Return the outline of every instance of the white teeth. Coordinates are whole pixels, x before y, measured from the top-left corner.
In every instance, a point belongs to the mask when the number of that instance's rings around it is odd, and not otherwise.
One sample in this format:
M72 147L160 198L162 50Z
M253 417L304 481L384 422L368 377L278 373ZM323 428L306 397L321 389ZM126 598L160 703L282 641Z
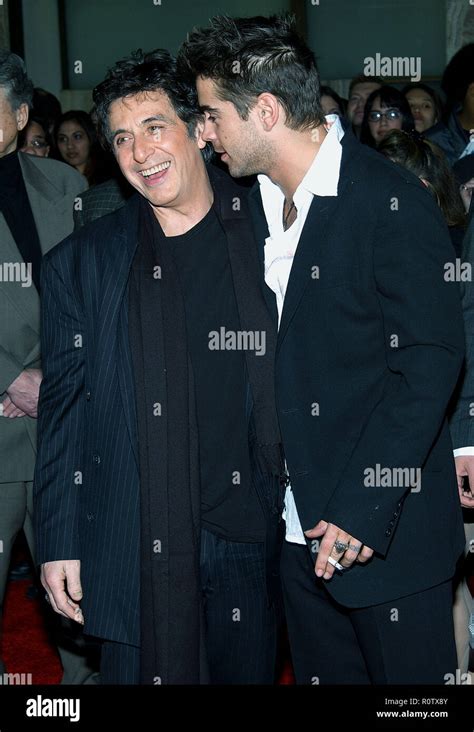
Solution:
M170 161L165 162L159 165L143 171L140 171L141 175L145 178L168 169L170 165Z

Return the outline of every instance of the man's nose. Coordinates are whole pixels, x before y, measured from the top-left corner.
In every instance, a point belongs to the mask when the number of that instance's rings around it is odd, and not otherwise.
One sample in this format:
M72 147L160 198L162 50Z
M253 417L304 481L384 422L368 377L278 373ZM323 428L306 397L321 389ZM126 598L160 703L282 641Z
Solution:
M203 139L207 142L214 142L217 138L213 125L209 120L205 120L204 127L202 135Z
M141 163L145 162L150 155L154 152L154 146L149 142L139 137L135 137L133 145L133 155L136 162Z

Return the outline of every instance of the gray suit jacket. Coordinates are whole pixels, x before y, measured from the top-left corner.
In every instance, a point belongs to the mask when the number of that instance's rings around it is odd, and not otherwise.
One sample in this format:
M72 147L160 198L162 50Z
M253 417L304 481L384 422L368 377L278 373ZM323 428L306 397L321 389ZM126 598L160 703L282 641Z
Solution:
M25 368L37 368L41 367L40 352L40 302L38 293L33 283L25 288L20 281L12 282L5 264L23 263L22 258L3 215L0 214L0 402L4 399L7 388ZM73 206L75 197L88 187L86 179L70 166L50 159L19 153L19 159L43 255L73 231ZM33 480L36 452L36 420L29 417L10 419L0 416L0 483Z

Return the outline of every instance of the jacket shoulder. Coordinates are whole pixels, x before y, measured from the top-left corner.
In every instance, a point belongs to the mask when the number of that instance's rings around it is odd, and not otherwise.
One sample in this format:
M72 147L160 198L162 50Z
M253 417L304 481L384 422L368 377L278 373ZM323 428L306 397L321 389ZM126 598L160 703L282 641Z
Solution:
M49 158L40 157L20 152L22 166L27 169L38 172L44 175L52 184L61 189L72 189L79 192L88 189L88 184L86 178L71 166L65 163Z
M78 262L93 258L108 252L116 252L119 240L125 239L126 214L123 207L89 223L72 233L52 249L44 256L43 261L54 266L68 260Z

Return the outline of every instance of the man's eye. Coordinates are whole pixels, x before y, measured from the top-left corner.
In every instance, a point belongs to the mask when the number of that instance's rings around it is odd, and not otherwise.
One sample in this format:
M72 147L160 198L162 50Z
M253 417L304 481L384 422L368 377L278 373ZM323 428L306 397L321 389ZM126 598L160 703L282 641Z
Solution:
M115 141L116 146L120 146L127 138L123 137L117 137Z
M208 114L207 119L209 121L213 123L215 123L216 119L215 116Z
M149 128L149 130L153 133L157 131L157 130L161 130L164 129L163 125L150 125Z

